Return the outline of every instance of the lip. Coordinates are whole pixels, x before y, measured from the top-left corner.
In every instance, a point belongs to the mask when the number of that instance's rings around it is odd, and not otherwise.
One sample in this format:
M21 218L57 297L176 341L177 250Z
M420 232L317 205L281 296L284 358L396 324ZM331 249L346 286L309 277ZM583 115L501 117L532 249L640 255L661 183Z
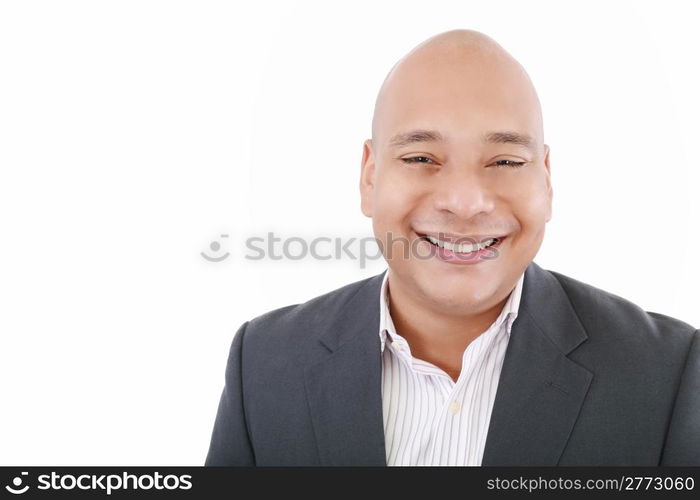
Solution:
M438 260L454 265L475 265L494 260L494 250L502 245L509 235L494 236L482 235L458 235L443 233L438 233L440 237L432 233L419 233L415 232L424 245L430 245L428 247ZM437 238L443 241L464 243L465 241L477 242L481 242L491 238L499 238L496 243L484 249L468 253L458 253L441 247L430 242L426 236Z
M419 232L415 232L419 237L424 238L428 236L445 242L462 244L469 243L482 243L490 239L495 238L501 240L505 239L508 235L496 234L482 234L460 235L454 233L436 232Z

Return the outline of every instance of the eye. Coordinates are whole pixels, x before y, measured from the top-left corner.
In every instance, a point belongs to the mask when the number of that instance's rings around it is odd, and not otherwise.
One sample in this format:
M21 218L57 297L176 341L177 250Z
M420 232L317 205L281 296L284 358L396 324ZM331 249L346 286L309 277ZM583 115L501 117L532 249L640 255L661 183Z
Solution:
M528 162L523 161L517 162L519 161L507 160L500 160L494 163L497 167L502 167L519 168L526 164Z
M425 164L434 164L435 162L431 159L427 157L423 156L414 156L416 157L411 157L401 158L401 162L402 161L407 164L414 164L418 163Z

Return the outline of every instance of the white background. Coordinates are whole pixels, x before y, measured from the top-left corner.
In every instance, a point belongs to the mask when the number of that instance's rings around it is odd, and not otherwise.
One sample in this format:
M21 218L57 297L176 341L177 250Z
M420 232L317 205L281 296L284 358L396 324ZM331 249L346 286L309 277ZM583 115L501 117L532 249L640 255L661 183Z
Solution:
M356 260L249 261L243 238L275 231L281 236L369 237L372 226L359 210L358 179L362 142L368 136L375 95L390 65L419 42L441 31L472 27L493 37L525 65L539 92L545 118L545 140L551 147L555 212L536 263L630 299L646 309L671 315L700 327L697 194L700 179L698 33L690 2L410 2L221 2L169 1L6 1L0 7L0 465L201 465L206 455L232 335L243 322L270 309L302 301L384 270L381 259L362 269ZM207 262L200 255L216 239L231 256L220 263Z

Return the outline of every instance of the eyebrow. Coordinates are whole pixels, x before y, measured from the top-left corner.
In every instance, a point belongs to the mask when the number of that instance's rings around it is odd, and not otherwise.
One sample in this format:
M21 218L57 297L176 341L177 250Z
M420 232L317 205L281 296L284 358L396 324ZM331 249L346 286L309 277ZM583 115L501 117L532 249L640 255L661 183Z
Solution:
M524 146L533 150L534 143L534 139L529 135L516 132L507 131L503 132L497 131L499 132L490 132L485 134L482 138L484 142L500 144L512 144Z
M439 132L431 130L425 130L422 129L418 130L414 130L404 133L396 134L389 142L390 146L395 147L401 147L415 143L424 142L428 142L443 141L443 136Z
M414 143L443 141L444 137L440 132L433 130L418 129L407 132L396 134L389 142L390 146L395 147L403 147ZM512 144L524 146L530 149L534 149L534 139L529 135L512 131L494 131L483 134L482 138L482 142L486 143L501 144Z

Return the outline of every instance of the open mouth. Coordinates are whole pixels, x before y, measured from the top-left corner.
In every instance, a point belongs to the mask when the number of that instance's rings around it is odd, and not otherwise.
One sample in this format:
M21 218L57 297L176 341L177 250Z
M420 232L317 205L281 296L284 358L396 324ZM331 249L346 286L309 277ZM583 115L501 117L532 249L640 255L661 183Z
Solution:
M419 237L437 248L458 254L468 254L485 250L489 248L494 248L499 246L508 236L501 236L488 238L478 241L474 238L470 238L464 237L449 241L429 235L425 235L417 233Z

